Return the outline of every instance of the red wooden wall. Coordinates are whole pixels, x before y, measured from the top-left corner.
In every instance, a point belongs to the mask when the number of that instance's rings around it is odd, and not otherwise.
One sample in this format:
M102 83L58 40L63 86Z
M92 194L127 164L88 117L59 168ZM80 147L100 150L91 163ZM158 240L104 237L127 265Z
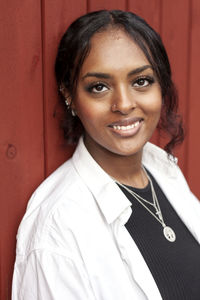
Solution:
M54 76L54 61L59 38L73 19L89 11L101 9L119 9L130 10L142 16L156 29L160 32L168 51L172 66L174 79L178 87L180 98L180 109L184 117L187 137L184 143L177 151L180 163L192 189L199 198L200 192L198 173L200 165L200 141L199 136L200 112L200 78L199 74L200 64L200 2L196 0L107 0L58 0L54 1L50 0L12 0L0 2L0 80L0 173L1 194L0 219L0 300L10 300L11 282L15 252L15 238L18 225L24 213L28 199L40 182L60 164L71 155L72 149L63 147L62 134L59 130L59 125L54 113L57 100ZM162 139L158 139L159 144L163 143Z

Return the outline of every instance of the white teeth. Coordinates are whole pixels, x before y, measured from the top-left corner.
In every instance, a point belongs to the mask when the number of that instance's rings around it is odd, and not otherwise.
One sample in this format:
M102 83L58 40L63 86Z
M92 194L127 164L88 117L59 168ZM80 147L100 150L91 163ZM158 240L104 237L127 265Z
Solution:
M128 130L134 128L138 126L140 122L138 121L133 124L126 126L118 126L114 125L113 128L113 129L118 130Z

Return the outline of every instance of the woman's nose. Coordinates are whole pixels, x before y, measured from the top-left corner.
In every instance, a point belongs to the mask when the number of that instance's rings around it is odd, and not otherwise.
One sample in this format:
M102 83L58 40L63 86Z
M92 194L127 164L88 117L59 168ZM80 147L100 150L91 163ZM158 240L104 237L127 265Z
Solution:
M122 114L128 114L136 107L136 103L133 94L132 94L126 90L125 89L121 89L121 90L116 91L115 95L113 96L113 100L111 108L112 112L119 112Z

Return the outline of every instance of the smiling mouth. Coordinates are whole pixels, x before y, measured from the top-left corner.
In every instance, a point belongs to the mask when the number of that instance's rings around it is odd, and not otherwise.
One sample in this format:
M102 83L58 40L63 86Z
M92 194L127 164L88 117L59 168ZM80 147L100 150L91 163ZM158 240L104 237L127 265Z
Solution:
M140 122L141 121L138 121L130 125L124 126L115 125L111 126L113 129L118 130L124 130L124 131L132 129L139 126Z
M140 130L142 123L145 120L142 118L140 118L136 117L138 118L133 118L124 120L110 124L109 126L113 133L117 134L119 136L125 137L129 137L134 135Z

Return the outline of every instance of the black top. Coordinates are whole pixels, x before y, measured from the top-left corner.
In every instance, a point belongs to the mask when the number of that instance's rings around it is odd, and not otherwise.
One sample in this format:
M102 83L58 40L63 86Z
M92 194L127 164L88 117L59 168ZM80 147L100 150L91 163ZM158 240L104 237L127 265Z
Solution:
M163 234L163 227L132 195L123 188L119 186L127 197L132 203L132 215L125 226L136 243L150 270L159 289L162 299L167 300L200 300L200 246L179 217L156 182L152 175L148 172L152 180L154 187L160 206L165 224L173 229L176 235L176 242L171 242L166 239ZM143 189L139 189L127 186L128 187L147 200L152 202L152 196L150 184ZM155 212L154 208L152 206L152 211ZM151 208L151 206L147 204L148 208Z

